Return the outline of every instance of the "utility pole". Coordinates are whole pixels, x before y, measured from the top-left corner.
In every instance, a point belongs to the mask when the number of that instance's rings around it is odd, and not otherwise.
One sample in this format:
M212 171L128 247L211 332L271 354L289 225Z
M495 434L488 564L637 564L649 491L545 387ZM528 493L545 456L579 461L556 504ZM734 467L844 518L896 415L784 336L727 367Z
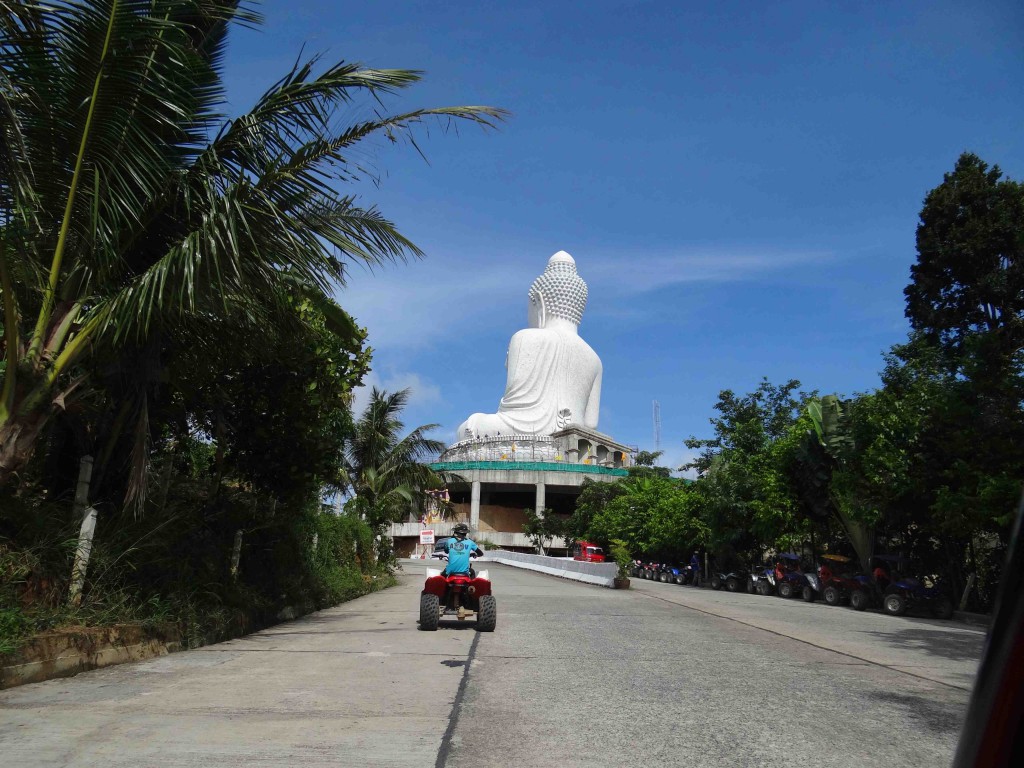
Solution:
M654 451L656 452L660 451L661 439L661 420L660 405L659 401L655 400L653 402L653 422L654 444Z

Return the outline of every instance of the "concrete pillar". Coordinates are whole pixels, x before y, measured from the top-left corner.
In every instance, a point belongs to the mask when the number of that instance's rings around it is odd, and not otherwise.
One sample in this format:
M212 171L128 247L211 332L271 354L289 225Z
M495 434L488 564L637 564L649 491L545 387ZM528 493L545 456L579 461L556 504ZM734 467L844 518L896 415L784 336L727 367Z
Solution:
M536 484L536 494L535 509L538 516L543 517L546 506L545 498L546 492L546 488L545 483L541 482Z
M481 485L480 481L472 481L471 497L470 526L474 531L478 529L479 525L480 515Z

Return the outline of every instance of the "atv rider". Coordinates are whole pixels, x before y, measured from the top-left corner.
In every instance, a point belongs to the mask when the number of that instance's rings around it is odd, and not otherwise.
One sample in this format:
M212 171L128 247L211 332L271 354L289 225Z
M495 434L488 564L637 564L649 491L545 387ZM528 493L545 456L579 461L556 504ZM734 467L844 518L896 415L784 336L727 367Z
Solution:
M477 557L482 553L482 549L474 542L468 538L469 528L465 523L457 523L453 530L453 536L447 541L448 557L448 563L441 575L446 576L465 573L472 577L475 575L470 565L470 557Z

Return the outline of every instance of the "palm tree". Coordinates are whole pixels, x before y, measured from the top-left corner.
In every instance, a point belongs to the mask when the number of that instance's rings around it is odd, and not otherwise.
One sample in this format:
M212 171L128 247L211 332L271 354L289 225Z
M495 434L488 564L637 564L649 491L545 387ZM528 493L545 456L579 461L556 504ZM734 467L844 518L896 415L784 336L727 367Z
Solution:
M156 332L184 333L192 323L235 317L255 324L271 322L281 308L282 291L300 291L319 306L343 280L346 263L406 259L422 253L373 207L364 208L337 187L373 172L351 155L354 146L374 136L415 143L409 128L426 119L467 120L487 127L504 117L503 110L474 106L413 110L339 126L335 116L362 95L379 100L420 80L418 71L369 69L353 63L321 64L317 58L299 62L241 117L225 120L222 65L231 24L257 25L261 18L236 0L88 0L14 3L0 0L0 311L3 321L0 403L0 486L27 463L50 417L88 387L94 375L88 360L147 342Z
M441 487L445 480L424 461L437 457L445 447L444 443L427 437L426 433L436 428L436 424L421 425L402 437L404 425L398 416L407 404L410 394L409 388L389 394L374 387L367 407L355 423L353 433L346 450L344 484L354 496L355 507L370 524L380 529L385 525L396 520L413 506L421 504L427 490Z

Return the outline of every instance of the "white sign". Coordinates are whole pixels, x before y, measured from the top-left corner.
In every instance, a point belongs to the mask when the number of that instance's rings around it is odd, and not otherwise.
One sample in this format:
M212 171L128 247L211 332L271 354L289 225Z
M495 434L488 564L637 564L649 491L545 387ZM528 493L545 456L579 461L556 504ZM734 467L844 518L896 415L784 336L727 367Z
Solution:
M422 544L431 545L435 543L435 538L433 529L425 529L420 532L419 537L419 543Z

